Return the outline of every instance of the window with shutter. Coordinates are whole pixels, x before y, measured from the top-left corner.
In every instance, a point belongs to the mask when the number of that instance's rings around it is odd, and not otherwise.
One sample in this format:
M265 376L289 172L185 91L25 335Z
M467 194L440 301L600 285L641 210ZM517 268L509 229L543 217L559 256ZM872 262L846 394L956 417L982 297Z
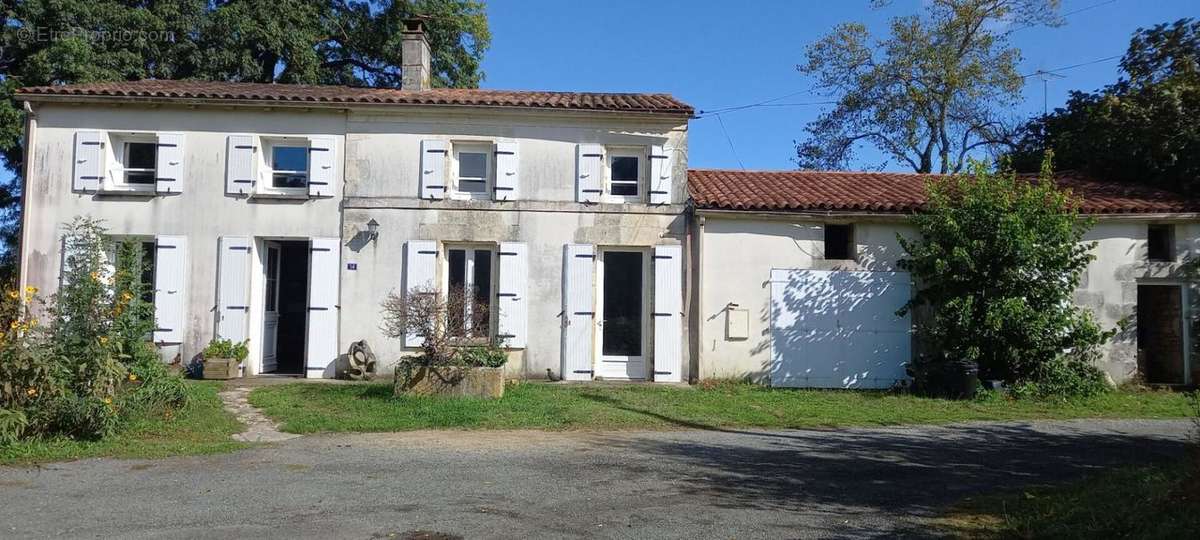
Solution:
M424 240L409 240L405 247L404 289L403 294L406 296L436 290L437 242ZM413 348L422 346L424 342L422 337L414 334L410 334L405 337L405 347Z
M257 155L258 149L255 137L250 135L230 135L227 139L227 156L226 193L232 195L249 195L253 192L257 183Z
M561 377L565 380L589 380L593 378L594 366L595 289L594 284L595 260L595 249L594 245L578 244L567 244L564 248L563 296L562 325L562 360Z
M660 145L653 145L650 150L649 161L650 175L649 198L650 204L670 204L672 200L672 168L673 168L670 151Z
M446 188L446 165L448 145L445 140L430 139L421 141L420 174L420 199L439 200L445 198Z
M682 247L677 245L655 246L653 263L655 280L653 318L654 330L654 380L658 382L682 382L682 349L683 345L682 324Z
M308 312L306 351L306 368L310 377L319 376L338 359L338 346L340 243L340 238L312 238L310 242Z
M520 197L519 186L519 145L515 142L497 142L494 149L495 157L495 174L493 191L495 200L506 201L516 200Z
M309 146L308 196L313 197L330 197L334 195L334 184L336 176L336 149L335 140L330 137L310 137Z
M526 347L528 323L527 274L528 263L527 246L523 243L501 243L499 247L499 273L497 299L498 308L497 331L497 338L505 348L520 349Z
M604 150L603 146L596 144L578 144L577 149L577 202L590 203L599 203L603 194L603 168Z
M252 240L248 237L226 236L219 239L218 275L217 338L239 342L246 340L249 309L249 293Z
M180 133L158 133L156 144L155 191L159 193L182 193L184 186L184 135Z
M148 266L153 277L153 297L156 324L153 340L158 343L182 343L184 332L186 285L188 250L187 236L167 236L158 236L153 244L147 244L153 247L153 258Z
M73 176L72 187L74 191L99 191L105 168L104 158L106 153L105 146L106 136L100 131L76 131L75 138Z

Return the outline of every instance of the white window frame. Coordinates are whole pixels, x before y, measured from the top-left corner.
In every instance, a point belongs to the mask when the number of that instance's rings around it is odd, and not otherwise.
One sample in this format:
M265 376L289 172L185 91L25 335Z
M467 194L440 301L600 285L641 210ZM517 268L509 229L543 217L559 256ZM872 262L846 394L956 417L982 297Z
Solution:
M451 141L450 163L449 172L452 182L452 189L448 191L451 198L465 200L473 199L490 200L492 196L492 189L494 185L495 171L494 143L487 141ZM461 153L480 153L484 155L486 160L486 172L483 179L484 187L483 192L471 192L463 191L461 184L463 180L460 174L459 157Z
M647 171L647 153L644 147L606 147L604 160L605 178L602 200L606 202L615 202L619 203L638 202L645 200ZM636 180L637 190L637 195L619 195L613 194L613 161L619 157L632 157L637 159L638 167L638 176Z
M487 336L458 337L454 339L471 340L481 340L485 339L490 343L496 334L497 316L497 288L499 284L499 248L497 244L465 243L443 244L440 259L441 267L440 277L442 296L446 297L449 293L450 258L448 253L453 250L461 250L466 252L464 258L464 288L471 291L474 287L474 275L475 253L479 251L489 252L491 271L489 277L489 304L491 308L489 315L489 331ZM471 332L473 323L472 312L472 303L467 303L464 307L464 331Z
M157 161L157 137L156 133L136 132L125 132L121 133L106 133L113 165L104 174L104 181L101 187L102 191L117 192L145 193L152 194L156 193ZM129 143L139 143L150 144L155 147L155 167L148 169L127 169L125 163ZM145 184L130 183L126 181L126 173L131 170L138 171L148 171L154 174L155 179Z
M309 152L310 144L307 138L291 137L263 137L261 141L260 173L255 192L256 194L307 198L309 194L310 167L311 159ZM305 169L301 171L285 170L276 171L273 166L273 150L280 147L303 148L305 152ZM302 173L305 179L305 185L300 187L274 187L274 176L275 172Z

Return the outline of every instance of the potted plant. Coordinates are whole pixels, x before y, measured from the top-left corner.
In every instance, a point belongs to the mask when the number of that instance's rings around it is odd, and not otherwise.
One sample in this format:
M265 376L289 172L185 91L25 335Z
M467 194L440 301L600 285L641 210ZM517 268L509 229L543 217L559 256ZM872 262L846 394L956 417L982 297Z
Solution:
M248 341L236 342L226 339L213 339L205 348L203 352L203 363L202 378L207 379L232 379L238 377L241 364L248 356Z

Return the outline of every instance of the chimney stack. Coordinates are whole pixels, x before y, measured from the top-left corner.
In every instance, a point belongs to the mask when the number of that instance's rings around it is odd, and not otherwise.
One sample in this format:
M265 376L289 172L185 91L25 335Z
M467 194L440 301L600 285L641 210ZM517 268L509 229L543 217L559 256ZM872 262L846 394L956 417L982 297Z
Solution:
M431 53L428 41L425 34L425 21L421 17L402 20L403 28L401 36L402 46L402 76L401 89L415 91L426 90L431 87Z

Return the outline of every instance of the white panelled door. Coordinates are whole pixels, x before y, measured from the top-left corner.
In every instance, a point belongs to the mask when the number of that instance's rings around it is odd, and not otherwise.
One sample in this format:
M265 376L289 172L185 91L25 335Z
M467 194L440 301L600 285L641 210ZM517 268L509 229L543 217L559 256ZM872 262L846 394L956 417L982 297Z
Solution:
M188 256L188 246L187 237L160 235L156 239L154 266L154 304L156 325L153 335L153 341L162 344L173 344L182 343L183 339L184 313Z
M599 377L615 379L647 379L646 331L648 320L646 296L647 288L647 254L641 250L615 249L605 248L597 255L596 276L597 301L595 305L599 355L594 374Z
M594 283L595 247L587 244L567 244L564 248L562 331L562 356L561 379L566 380L591 380L594 374L593 359L594 350L593 341L595 321Z
M682 348L683 344L682 327L682 247L678 245L663 245L655 247L653 258L654 274L653 330L654 334L654 380L658 382L682 382Z
M501 242L499 248L499 286L497 294L499 312L498 319L497 337L505 348L521 349L526 347L528 322L527 273L528 260L526 243Z
M308 313L306 353L306 368L311 376L321 377L313 371L323 371L335 362L338 356L338 332L340 245L340 238L311 238L310 257Z
M252 241L249 237L233 236L226 236L219 239L219 262L217 321L217 334L219 338L239 342L246 340L249 310L249 294Z
M900 272L876 272L774 269L771 274L771 331L772 347L771 384L775 386L794 387L886 389L907 378L906 367L911 359L911 322L908 316L897 316L895 312L911 298L910 274Z
M260 371L264 373L272 372L278 370L278 347L279 313L280 300L279 296L282 249L279 243L267 241L266 246L264 308L264 321L262 351L262 365Z

